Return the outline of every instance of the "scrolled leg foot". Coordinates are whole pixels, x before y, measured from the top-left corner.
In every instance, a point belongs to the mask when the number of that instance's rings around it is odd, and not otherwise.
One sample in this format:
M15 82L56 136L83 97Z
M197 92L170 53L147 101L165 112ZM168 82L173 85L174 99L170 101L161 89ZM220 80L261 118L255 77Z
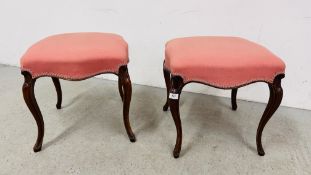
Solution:
M42 147L42 143L40 144L37 145L37 144L34 145L33 150L34 152L38 152L41 151Z
M122 66L119 70L119 78L121 79L122 83L121 83L122 85L124 94L123 95L123 118L126 131L131 142L135 142L136 140L136 138L131 128L129 118L129 113L130 103L131 99L132 91L131 81L128 73L127 66Z
M278 108L282 100L283 95L283 91L281 85L281 79L284 78L284 74L280 74L282 75L278 75L274 80L273 83L269 84L270 95L269 100L267 106L265 110L258 126L256 138L257 151L260 156L264 156L265 154L262 144L261 137L262 139L262 133L265 126L275 112Z
M168 103L169 102L166 102L163 107L163 111L167 111L169 106Z
M180 150L179 148L179 150L175 148L173 151L173 154L174 158L179 158Z
M41 150L42 146L43 139L44 135L44 123L42 115L38 105L35 98L34 92L34 88L36 79L32 79L32 77L30 73L25 71L22 71L22 75L23 74L25 79L22 90L24 99L36 122L38 130L38 133L36 142L33 148L34 152L37 152Z

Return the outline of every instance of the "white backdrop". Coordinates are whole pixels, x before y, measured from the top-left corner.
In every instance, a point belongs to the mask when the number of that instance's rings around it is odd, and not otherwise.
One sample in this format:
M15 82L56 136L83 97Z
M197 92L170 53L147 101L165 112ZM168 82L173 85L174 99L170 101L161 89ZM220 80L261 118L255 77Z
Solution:
M134 83L159 87L164 87L164 81L162 73L162 64L164 56L164 45L167 40L176 37L198 35L227 35L240 36L259 43L265 46L284 60L287 65L286 76L283 82L284 96L282 105L307 109L311 109L311 0L222 0L132 0L128 1L114 0L55 0L51 1L43 0L29 0L25 1L9 0L0 0L0 63L18 66L20 57L27 48L36 41L51 34L70 32L90 31L111 32L122 34L129 44L130 58L129 70L133 84ZM267 102L268 96L268 89L264 83L241 88L238 93L238 98L261 102ZM200 85L188 85L185 90L195 92L224 96L229 96L230 91L219 90ZM111 79L111 75L103 77Z

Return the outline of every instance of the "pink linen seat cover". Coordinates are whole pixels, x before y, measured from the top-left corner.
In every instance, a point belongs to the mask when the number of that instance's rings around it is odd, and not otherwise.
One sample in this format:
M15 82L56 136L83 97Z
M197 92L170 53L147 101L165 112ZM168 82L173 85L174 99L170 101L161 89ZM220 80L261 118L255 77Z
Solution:
M192 81L197 81L221 88L231 88L240 86L257 81L263 81L271 83L278 74L284 73L285 69L285 65L283 61L264 47L248 40L236 37L210 36L199 36L195 37L187 37L174 39L166 43L165 58L165 68L169 70L174 75L178 75L183 78L185 83Z
M92 32L88 33L70 33L54 35L46 38L36 43L28 49L21 59L21 69L30 72L33 78L44 76L50 76L75 80L87 78L102 73L110 72L113 73L118 73L119 67L128 63L128 45L121 36L109 33L99 33Z

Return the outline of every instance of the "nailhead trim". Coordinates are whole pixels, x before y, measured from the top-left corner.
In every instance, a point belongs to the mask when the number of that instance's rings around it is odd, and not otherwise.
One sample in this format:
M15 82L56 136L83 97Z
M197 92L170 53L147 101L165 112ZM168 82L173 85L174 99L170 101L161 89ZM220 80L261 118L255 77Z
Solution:
M76 77L72 77L67 75L59 74L51 72L44 72L36 74L32 74L34 73L29 69L21 67L22 72L23 71L26 71L30 73L33 79L46 76L49 77L55 77L68 80L79 80L89 78L100 74L107 73L113 73L118 74L119 68L122 66L126 66L127 64L128 63L123 63L118 65L118 69L116 70L108 69L95 72L86 76L84 75L80 75Z
M273 83L274 78L278 75L286 73L283 71L274 73L273 79L259 78L255 78L247 80L242 83L238 84L227 85L223 85L219 83L215 83L200 79L194 79L186 78L186 77L182 75L177 73L172 73L164 64L164 68L169 71L170 71L172 75L178 76L182 77L184 82L183 83L185 84L189 82L196 81L206 84L216 87L224 89L234 88L244 86L242 85L247 85L251 83L261 81L271 83Z

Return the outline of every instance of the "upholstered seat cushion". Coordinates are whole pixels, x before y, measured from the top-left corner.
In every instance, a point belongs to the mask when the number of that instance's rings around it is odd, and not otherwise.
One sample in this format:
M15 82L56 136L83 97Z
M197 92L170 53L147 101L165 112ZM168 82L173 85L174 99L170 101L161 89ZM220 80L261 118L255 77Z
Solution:
M230 88L239 86L253 82L258 81L272 82L276 75L284 73L285 65L283 61L264 47L250 41L241 38L235 37L198 36L200 37L190 37L174 39L170 41L166 44L165 61L165 68L169 70L172 74L181 76L185 82L196 81L208 84L216 87L225 88Z
M48 37L34 44L24 55L21 60L21 69L30 72L34 78L42 76L53 76L68 79L82 79L96 75L96 74L108 72L117 73L120 66L128 64L128 46L121 36L115 34L105 33L68 33L66 34L61 34Z

